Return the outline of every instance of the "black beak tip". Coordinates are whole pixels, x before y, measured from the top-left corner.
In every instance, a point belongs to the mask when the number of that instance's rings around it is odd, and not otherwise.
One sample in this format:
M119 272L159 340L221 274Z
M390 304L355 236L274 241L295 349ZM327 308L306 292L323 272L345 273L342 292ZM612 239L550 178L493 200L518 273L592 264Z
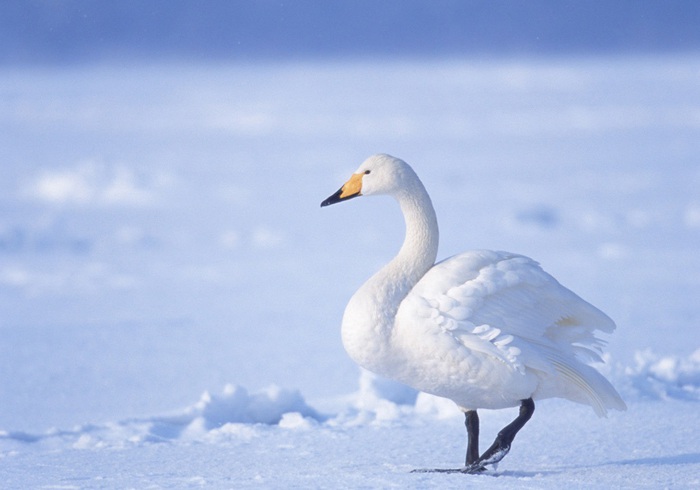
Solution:
M342 188L337 191L337 192L330 196L321 203L321 207L324 207L339 202L344 199L340 197L342 192Z

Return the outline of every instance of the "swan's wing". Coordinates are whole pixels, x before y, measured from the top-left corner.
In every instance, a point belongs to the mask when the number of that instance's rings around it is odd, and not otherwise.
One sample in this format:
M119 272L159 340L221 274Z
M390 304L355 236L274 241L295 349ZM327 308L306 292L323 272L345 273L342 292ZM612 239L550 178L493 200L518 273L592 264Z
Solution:
M577 361L600 360L599 352L604 342L594 336L596 331L612 332L616 326L609 317L561 285L534 261L526 257L503 252L473 251L457 255L437 264L419 281L399 307L396 319L423 318L431 325L431 329L438 327L468 349L490 355L509 364L519 371L529 368L565 377L595 400L592 404L599 413L604 410L596 393L600 393L603 398L619 397L607 381L588 367Z
M409 295L416 295L426 301L434 313L456 321L498 327L503 333L534 341L545 337L558 343L579 343L588 348L598 349L601 344L594 336L596 329L610 334L615 328L615 324L608 316L560 284L534 261L526 257L505 252L473 251L457 255L438 263L418 282Z

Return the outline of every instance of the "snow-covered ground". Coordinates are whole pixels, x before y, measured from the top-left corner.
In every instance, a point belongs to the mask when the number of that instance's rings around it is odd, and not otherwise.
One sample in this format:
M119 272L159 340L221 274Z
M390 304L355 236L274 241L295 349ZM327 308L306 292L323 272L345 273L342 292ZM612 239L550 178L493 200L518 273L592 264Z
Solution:
M361 487L442 488L472 486L519 488L697 487L700 483L700 411L700 57L311 63L228 65L114 65L62 68L2 68L0 75L0 468L4 488L328 488ZM602 368L626 399L630 410L599 420L589 408L558 400L543 401L496 472L479 476L409 473L413 468L456 467L463 462L465 437L461 416L448 404L361 376L341 347L339 325L344 305L354 290L399 248L403 230L397 207L389 200L367 198L321 210L320 201L336 190L363 159L374 152L389 152L412 163L431 193L441 225L441 258L469 248L503 249L532 256L564 284L614 317L619 329L609 340L609 363ZM482 413L484 446L516 413L508 410Z

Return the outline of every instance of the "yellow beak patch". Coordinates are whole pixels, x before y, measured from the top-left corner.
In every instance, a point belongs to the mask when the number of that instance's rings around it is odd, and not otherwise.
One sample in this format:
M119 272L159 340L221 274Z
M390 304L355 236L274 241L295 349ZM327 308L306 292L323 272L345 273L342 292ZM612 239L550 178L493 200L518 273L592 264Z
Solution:
M360 194L362 189L362 179L364 174L353 174L347 182L342 186L341 191L340 198L345 199Z

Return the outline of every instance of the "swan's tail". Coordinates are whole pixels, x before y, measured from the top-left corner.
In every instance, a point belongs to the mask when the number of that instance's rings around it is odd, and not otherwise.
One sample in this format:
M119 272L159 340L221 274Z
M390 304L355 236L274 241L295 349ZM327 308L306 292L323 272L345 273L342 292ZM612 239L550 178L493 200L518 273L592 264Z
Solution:
M562 377L562 385L566 385L559 395L572 401L590 405L599 417L606 417L609 409L613 409L623 411L627 408L625 403L610 382L594 368L588 365L576 361L572 363L559 359L551 359L552 364L555 368L558 375Z

